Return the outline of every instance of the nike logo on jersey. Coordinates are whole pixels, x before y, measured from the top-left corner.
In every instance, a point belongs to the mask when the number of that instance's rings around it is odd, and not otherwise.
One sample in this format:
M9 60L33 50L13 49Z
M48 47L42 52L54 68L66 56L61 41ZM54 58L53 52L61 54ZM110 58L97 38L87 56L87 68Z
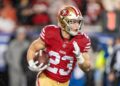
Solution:
M60 49L59 53L64 54L66 54L66 52L61 50Z
M67 46L65 43L61 46L64 48Z

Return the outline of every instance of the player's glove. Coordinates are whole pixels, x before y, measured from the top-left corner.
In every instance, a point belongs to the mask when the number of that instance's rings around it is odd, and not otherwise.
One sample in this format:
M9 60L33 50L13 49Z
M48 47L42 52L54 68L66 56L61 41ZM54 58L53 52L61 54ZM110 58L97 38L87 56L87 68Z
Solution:
M34 60L30 60L30 61L28 61L29 67L28 67L31 71L36 71L36 72L39 72L45 70L48 67L48 65L45 65L42 63L40 65L37 66L38 63L38 61L36 61L34 62ZM44 66L43 65L44 65Z
M73 44L74 49L73 53L76 55L77 61L80 65L81 64L84 63L84 59L80 51L80 49L76 41L74 41Z

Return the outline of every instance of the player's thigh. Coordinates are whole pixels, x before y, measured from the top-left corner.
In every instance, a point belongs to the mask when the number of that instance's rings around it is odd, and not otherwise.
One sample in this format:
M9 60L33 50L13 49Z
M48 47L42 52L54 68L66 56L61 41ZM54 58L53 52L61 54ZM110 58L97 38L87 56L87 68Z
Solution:
M41 74L40 75L37 79L36 82L36 86L57 86L53 84L55 84L54 81L49 78L43 73Z
M60 83L49 78L43 74L41 74L39 78L38 78L36 82L36 86L68 86L69 82L69 81L64 83Z
M64 82L66 83L58 83L58 85L56 86L69 86L69 82Z

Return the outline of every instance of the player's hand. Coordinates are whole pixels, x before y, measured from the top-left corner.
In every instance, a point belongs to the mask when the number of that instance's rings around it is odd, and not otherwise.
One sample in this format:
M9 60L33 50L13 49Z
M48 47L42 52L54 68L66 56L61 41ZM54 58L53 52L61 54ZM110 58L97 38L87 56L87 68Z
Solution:
M73 52L75 55L77 59L77 60L81 65L84 61L84 59L80 51L80 49L76 41L74 41L73 44L74 49Z
M39 61L35 61L34 63L34 60L30 60L29 62L28 60L29 67L28 68L32 71L40 72L41 71L45 70L48 66L49 65L45 65L42 63L37 66L38 62ZM44 66L43 67L43 65L44 65Z
M80 53L80 49L76 41L74 41L73 44L74 49L73 52L76 56L77 57L79 57Z

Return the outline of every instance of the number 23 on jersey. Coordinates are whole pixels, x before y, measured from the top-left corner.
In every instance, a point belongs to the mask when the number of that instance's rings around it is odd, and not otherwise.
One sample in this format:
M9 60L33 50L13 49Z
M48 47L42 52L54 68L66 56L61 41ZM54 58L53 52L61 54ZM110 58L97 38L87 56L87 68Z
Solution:
M53 73L56 74L58 73L63 76L69 75L70 71L71 72L73 64L73 57L65 55L66 56L61 57L60 54L54 51L50 51L49 53L50 57L52 56L56 58L54 59L50 58L49 61L50 64L56 65L60 65L60 61L63 61L61 60L66 61L67 61L68 59L69 63L67 63L67 69L69 70L64 70L64 68L53 67L49 66L47 69L48 71Z

